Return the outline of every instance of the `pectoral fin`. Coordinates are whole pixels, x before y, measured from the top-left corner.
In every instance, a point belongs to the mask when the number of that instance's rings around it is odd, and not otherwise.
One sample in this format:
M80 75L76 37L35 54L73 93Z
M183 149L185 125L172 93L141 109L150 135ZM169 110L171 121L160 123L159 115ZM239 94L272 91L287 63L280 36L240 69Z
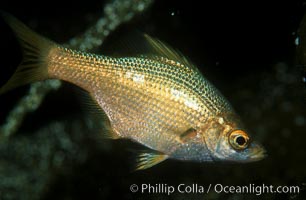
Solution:
M140 153L137 159L136 169L134 170L143 170L151 167L167 159L169 157L166 155L161 153L155 152L143 152L145 153Z
M194 128L190 128L181 134L177 136L177 141L181 142L185 142L189 139L195 137L197 134L197 130L194 129Z

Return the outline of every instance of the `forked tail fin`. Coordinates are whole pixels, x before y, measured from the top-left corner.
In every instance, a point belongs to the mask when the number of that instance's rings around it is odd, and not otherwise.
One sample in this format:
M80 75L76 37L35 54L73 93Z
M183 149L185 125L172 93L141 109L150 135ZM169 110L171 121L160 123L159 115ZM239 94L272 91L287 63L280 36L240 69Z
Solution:
M21 86L33 82L48 79L48 75L47 62L49 53L52 48L56 47L56 44L41 36L36 33L29 28L24 24L14 17L6 12L0 11L0 15L2 16L4 20L11 28L17 37L22 48L23 55L23 59L13 75L4 86L0 87L0 94L4 93L19 86Z

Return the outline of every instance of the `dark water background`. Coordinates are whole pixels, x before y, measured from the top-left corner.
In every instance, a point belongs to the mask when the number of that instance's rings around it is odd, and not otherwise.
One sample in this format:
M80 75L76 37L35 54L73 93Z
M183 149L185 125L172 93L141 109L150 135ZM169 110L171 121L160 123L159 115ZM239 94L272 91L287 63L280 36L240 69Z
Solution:
M251 2L247 1L243 4L230 1L215 1L210 3L199 1L170 1L156 1L149 10L127 24L122 25L111 36L106 45L111 45L112 39L120 37L128 30L139 30L165 41L176 49L178 49L198 66L200 70L226 97L240 115L243 121L253 134L267 149L268 157L260 162L244 164L206 163L196 163L168 160L148 170L136 172L129 172L132 162L130 149L140 149L139 145L126 141L96 141L86 135L91 133L82 123L81 106L71 85L65 84L59 91L50 93L37 111L27 116L20 130L12 139L17 140L24 138L35 138L39 135L47 134L50 139L57 129L41 131L45 127L54 122L67 124L65 130L72 139L77 131L82 135L77 142L77 151L68 155L64 148L60 150L64 157L62 164L56 167L51 167L46 171L48 178L41 181L37 175L32 179L27 176L26 185L19 185L0 188L0 199L5 199L6 193L18 193L17 197L37 195L44 199L110 199L116 197L123 199L252 199L260 197L266 199L306 199L306 179L306 137L305 86L302 80L302 68L296 61L296 52L295 41L298 28L305 11L305 1L270 2ZM99 17L105 2L95 1L91 3L85 1L79 2L71 1L64 4L58 0L39 3L32 1L0 3L0 8L12 14L43 35L61 44L83 31ZM169 196L165 194L149 194L131 193L130 184L164 184L176 186L182 183L189 185L196 183L206 187L210 184L237 185L246 185L253 184L260 185L287 186L296 185L300 186L300 194L264 194L260 196L236 194L181 194L177 192ZM21 58L17 41L1 19L0 24L1 61L0 80L1 86L10 77ZM13 151L7 150L0 155L5 155L6 162L13 160L16 167L8 169L11 165L1 165L0 172L1 177L7 176L6 172L10 171L12 177L19 174L19 170L25 168L24 173L32 174L40 170L34 159L33 163L26 163L14 155ZM21 87L0 97L0 123L4 122L5 117L21 96L26 93L28 87ZM86 152L85 159L78 161L78 152ZM36 160L48 159L39 155ZM30 188L37 183L40 189ZM30 140L34 144L41 141ZM70 159L71 154L74 159Z

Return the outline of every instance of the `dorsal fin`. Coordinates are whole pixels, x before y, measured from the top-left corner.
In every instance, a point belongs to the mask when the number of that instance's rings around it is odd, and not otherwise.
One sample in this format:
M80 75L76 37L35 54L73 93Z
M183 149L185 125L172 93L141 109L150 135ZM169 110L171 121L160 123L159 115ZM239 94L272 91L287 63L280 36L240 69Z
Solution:
M182 65L187 68L198 72L199 71L191 61L190 61L178 51L173 49L173 48L161 41L157 39L155 39L146 34L144 34L144 37L149 45L148 45L151 49L152 54L156 59L156 55L162 57L172 60L178 63L180 63L180 65L176 65L182 67Z
M121 57L140 57L138 56L146 57L164 62L165 60L161 58L167 58L167 59L175 62L181 64L178 66L183 66L192 70L198 70L190 61L179 52L175 50L171 47L163 42L150 36L147 34L143 34L136 31L133 31L120 38L116 38L114 42L111 42L110 46L105 48L109 49L106 50L107 54L112 56ZM108 44L105 45L108 46Z
M144 37L149 44L149 45L152 49L152 54L154 55L158 55L181 63L182 64L189 66L192 65L188 60L187 58L183 56L180 52L175 50L171 47L158 39L153 38L150 36L146 34L144 34Z

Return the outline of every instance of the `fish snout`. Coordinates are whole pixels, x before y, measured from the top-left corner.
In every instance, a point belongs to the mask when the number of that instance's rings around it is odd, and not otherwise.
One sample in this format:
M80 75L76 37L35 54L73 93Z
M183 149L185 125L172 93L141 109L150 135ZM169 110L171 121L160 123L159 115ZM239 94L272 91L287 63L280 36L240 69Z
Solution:
M251 143L248 150L248 155L246 161L249 162L258 161L264 159L266 156L267 158L267 153L264 147L261 145L257 143Z

